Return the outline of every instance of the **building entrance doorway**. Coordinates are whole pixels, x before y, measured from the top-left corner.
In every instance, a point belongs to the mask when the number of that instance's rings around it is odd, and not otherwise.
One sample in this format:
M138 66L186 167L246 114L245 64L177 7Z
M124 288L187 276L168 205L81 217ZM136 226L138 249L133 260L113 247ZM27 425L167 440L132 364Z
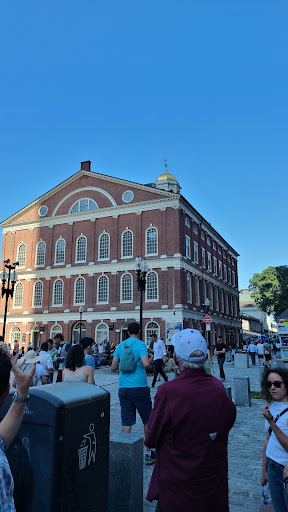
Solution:
M121 329L121 337L120 342L124 341L129 338L128 329L128 323L124 323L126 324L122 324Z
M86 327L84 323L82 322L78 322L74 324L72 331L72 343L77 343L77 345L80 341L80 339L86 336ZM80 330L81 332L81 337L80 334Z
M39 327L37 326L33 326L31 330L31 343L33 347L33 350L36 350L40 345L40 334Z

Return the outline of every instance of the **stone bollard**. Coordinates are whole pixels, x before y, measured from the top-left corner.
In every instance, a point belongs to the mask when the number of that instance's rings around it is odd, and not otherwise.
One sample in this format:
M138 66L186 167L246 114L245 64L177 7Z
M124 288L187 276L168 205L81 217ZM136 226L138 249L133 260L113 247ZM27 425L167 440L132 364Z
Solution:
M244 377L240 378L234 378L235 405L238 406L242 406L251 407L250 381L248 377Z
M225 385L224 383L224 387L227 395L232 401L232 389L230 385Z
M249 368L249 357L247 353L245 352L237 352L234 357L234 367L238 369L244 369Z
M143 512L143 466L144 462L143 457L143 436L136 434L119 433L110 437L109 483L108 512Z
M285 361L281 359L277 360L275 361L277 362L273 361L272 364L273 368L275 367L279 367L283 368L287 367L285 365Z

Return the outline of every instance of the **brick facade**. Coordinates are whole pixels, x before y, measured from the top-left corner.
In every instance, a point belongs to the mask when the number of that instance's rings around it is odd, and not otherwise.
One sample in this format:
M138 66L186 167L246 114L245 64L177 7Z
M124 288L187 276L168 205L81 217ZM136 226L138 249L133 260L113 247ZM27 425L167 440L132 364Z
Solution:
M149 267L151 287L147 293L157 295L150 300L146 294L143 311L143 328L145 340L149 342L149 333L157 329L162 336L169 340L174 329L191 326L204 332L205 326L203 320L206 310L202 305L207 295L211 302L209 312L213 319L211 337L213 344L217 333L238 342L240 329L237 270L237 254L227 243L180 194L101 175L90 171L90 162L82 162L80 171L2 223L3 237L1 264L8 258L14 262L19 258L19 246L26 247L26 261L17 271L19 281L23 286L23 298L15 293L13 301L9 300L6 333L6 341L12 342L17 335L25 346L32 341L35 345L51 336L56 329L62 330L66 340L71 340L80 316L79 307L83 307L82 322L88 336L109 337L109 342L117 342L125 336L125 327L130 321L139 320L139 295L134 265L136 256L145 257ZM109 257L100 259L98 238L105 233L109 235ZM55 247L58 240L65 241L65 260L61 263L55 263ZM86 199L95 203L79 202L79 208L96 203L97 210L70 213L71 208L78 202ZM126 257L123 253L123 233L129 231L127 239L133 238L132 249ZM121 285L124 281L133 283L131 297L124 301ZM77 240L86 245L85 261L77 262ZM150 227L152 245L157 237L157 252L147 251L147 231ZM108 278L108 294L107 301L101 284L102 295L99 300L99 282L107 282L101 276ZM58 279L56 285L63 286L63 302L55 301L55 283ZM75 301L75 283L85 284L85 298L82 302L80 290ZM35 283L40 281L38 288L44 288L41 305L35 294ZM45 261L38 261L40 242L45 242ZM207 253L211 253L212 271L208 269ZM122 195L129 190L130 202L125 202ZM217 259L217 276L213 270L213 258ZM205 251L204 262L201 257L202 247ZM4 311L4 299L0 305Z

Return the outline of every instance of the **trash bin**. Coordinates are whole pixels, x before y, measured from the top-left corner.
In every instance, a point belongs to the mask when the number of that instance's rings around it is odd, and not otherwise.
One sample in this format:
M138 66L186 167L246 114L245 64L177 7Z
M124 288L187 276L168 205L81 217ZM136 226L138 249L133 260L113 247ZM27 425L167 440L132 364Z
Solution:
M21 426L13 442L7 451L7 455L13 476L15 485L14 498L17 512L106 512L108 508L109 433L110 417L110 394L105 390L95 385L79 382L67 382L29 388L30 399L27 404ZM13 393L11 393L0 409L0 420L2 420L10 406Z

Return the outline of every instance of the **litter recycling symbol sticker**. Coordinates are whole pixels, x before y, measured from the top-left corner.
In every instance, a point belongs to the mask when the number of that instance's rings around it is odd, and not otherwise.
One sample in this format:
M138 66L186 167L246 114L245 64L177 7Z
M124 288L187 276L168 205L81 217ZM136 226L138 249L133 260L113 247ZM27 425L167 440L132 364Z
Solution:
M83 469L87 466L89 466L92 461L95 462L97 449L96 446L96 436L94 430L94 425L92 422L89 426L89 432L83 435L83 439L78 450L79 466L79 470Z

